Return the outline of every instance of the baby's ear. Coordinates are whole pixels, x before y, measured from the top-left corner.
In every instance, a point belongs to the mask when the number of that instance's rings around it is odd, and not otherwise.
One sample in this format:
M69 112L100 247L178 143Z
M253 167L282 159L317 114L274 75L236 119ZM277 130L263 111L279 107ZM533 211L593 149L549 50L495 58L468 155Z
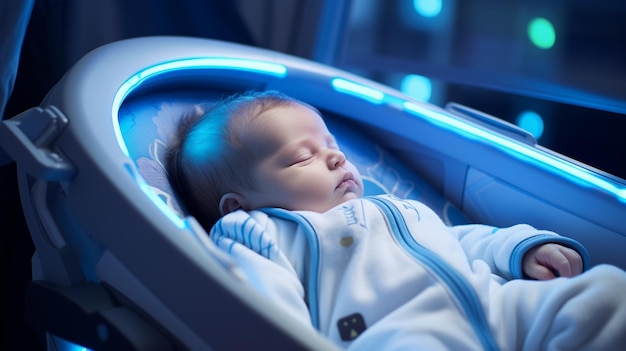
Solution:
M219 207L221 215L225 215L232 212L236 211L236 210L244 208L245 202L245 198L240 194L231 192L231 193L224 194L220 200Z

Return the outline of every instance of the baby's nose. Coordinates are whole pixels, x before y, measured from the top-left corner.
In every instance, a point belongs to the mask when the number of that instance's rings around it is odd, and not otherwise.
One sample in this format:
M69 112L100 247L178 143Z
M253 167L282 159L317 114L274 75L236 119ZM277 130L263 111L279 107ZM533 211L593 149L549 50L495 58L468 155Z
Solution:
M330 169L335 169L340 167L344 165L346 161L346 157L345 157L344 153L339 150L334 149L330 149L328 160L328 164Z

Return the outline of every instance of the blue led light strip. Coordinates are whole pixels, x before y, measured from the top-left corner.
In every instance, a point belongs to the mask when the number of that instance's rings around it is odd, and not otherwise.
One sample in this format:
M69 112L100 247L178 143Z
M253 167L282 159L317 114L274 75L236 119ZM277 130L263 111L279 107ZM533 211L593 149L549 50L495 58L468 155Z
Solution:
M335 78L331 80L331 84L335 90L344 93L362 98L374 103L382 103L385 97L384 93L376 89L341 78Z
M410 102L405 102L404 107L406 111L417 114L421 117L425 117L441 126L468 134L493 143L505 150L510 151L516 156L522 156L527 160L575 182L581 184L590 185L599 188L612 194L621 201L626 203L626 188L603 177L598 176L585 168L570 162L512 140L439 112L431 110Z
M161 74L173 71L187 69L212 69L233 70L248 71L280 77L287 76L287 69L285 65L262 61L247 59L216 57L201 57L184 59L161 63L144 69L127 79L120 87L115 95L113 102L112 112L113 125L118 144L126 156L130 155L123 139L118 120L118 110L122 103L129 93L135 89L147 79Z
M119 108L126 97L141 84L148 79L166 73L178 70L191 69L210 69L233 70L247 71L280 77L285 77L287 74L287 69L285 65L255 60L217 57L205 57L201 58L194 58L184 59L162 63L143 69L127 79L120 87L114 96L112 108L112 123L117 142L120 148L125 155L130 157L129 152L120 129L119 120ZM141 189L174 224L181 228L185 228L185 222L157 196L153 189L142 179L136 179Z
M387 95L380 90L341 78L335 78L331 80L331 85L336 91L358 97L376 104L380 104L384 102L392 104L400 103L405 111L429 120L444 128L463 134L468 137L481 139L492 143L517 158L522 159L563 177L575 183L599 188L613 195L622 202L626 203L626 189L623 185L598 175L587 169L568 161L526 145L519 143L483 128L478 127L440 112L426 108L414 103Z

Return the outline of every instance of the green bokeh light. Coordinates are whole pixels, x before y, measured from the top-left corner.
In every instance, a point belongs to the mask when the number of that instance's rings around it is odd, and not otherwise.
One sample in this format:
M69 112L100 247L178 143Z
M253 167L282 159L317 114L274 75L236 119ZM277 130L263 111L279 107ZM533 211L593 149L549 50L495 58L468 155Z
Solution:
M549 49L555 45L556 39L556 33L554 27L551 22L544 18L534 18L529 22L527 30L528 35L532 43L536 46L542 49Z

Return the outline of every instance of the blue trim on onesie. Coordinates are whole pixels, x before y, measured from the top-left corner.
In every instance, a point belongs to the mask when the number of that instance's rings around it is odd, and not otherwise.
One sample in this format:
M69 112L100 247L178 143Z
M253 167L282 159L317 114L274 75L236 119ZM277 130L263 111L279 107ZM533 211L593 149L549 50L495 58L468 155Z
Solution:
M261 211L282 219L293 221L299 224L305 233L309 244L310 252L309 272L307 286L307 300L312 323L315 329L319 330L319 287L320 253L318 238L313 225L303 216L297 213L278 208L263 208Z
M446 285L465 313L481 344L484 350L500 350L493 337L479 298L469 282L455 269L439 256L417 242L411 234L409 229L400 211L390 202L381 198L368 198L380 208L387 217L394 236L403 248L426 267L442 282Z

